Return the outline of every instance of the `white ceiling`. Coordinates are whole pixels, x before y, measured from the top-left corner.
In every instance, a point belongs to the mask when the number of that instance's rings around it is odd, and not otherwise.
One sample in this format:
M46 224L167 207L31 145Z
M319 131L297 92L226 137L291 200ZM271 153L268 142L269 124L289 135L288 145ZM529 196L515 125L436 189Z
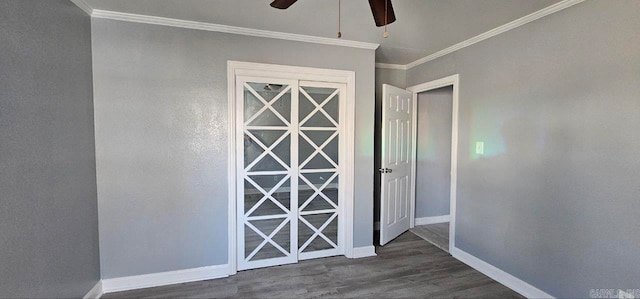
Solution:
M394 0L393 5L397 18L396 22L388 26L390 38L382 38L383 29L375 26L367 0L342 0L342 39L382 44L376 52L376 62L399 64L406 64L551 5L560 0ZM300 0L287 10L280 10L269 7L270 0L84 0L94 9L140 14L259 29L324 37L336 38L338 13L337 6L338 0Z

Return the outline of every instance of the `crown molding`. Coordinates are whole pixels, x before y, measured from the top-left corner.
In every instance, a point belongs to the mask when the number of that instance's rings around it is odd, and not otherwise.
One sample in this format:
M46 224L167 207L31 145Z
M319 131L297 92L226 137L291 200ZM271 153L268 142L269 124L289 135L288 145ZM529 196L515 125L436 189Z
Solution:
M94 9L92 15L95 18L107 19L131 22L158 25L192 29L227 33L251 36L295 41L348 47L374 50L378 48L379 44L347 40L288 33L240 27L193 21L153 16L126 13Z
M459 50L508 31L544 17L562 10L585 1L586 0L563 0L540 10L488 31L459 43L407 64L405 69L410 69L417 66L436 59L443 56Z
M209 23L184 20L136 14L125 13L93 9L83 0L69 0L93 17L107 19L158 25L228 33L261 37L340 46L374 50L378 48L380 44L313 36L287 33ZM407 70L467 47L552 14L585 1L586 0L563 0L533 13L483 33L444 49L414 61L405 65L399 64L375 63L376 68L403 70Z
M93 12L93 8L87 3L83 0L70 0L71 2L80 8L84 11L90 16L91 16Z
M375 66L377 68L387 69L402 70L407 70L407 66L406 65L398 64L379 63L376 63Z

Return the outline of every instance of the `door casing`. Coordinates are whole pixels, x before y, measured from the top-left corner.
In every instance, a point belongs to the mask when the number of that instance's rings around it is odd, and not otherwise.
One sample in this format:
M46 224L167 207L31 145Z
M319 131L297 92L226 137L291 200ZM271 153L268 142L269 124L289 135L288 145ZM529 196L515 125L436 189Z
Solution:
M343 226L342 242L345 256L349 258L353 258L354 198L354 188L355 146L354 142L355 132L355 72L351 71L325 69L280 65L254 63L234 61L228 61L227 65L228 97L228 194L229 201L228 206L228 255L229 275L237 274L237 192L237 176L236 169L237 165L236 142L237 119L236 114L236 76L251 76L308 81L340 83L346 84L344 122L345 161L344 166L345 184L341 187L344 200L342 208Z

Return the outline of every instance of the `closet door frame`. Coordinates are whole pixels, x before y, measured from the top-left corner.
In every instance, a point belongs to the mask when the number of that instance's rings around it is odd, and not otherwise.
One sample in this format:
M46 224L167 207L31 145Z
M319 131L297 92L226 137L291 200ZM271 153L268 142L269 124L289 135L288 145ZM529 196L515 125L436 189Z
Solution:
M238 262L237 258L237 185L242 183L237 181L237 161L242 158L237 156L237 115L236 78L240 76L266 77L276 79L337 83L345 84L343 100L340 106L341 124L342 130L340 158L341 169L340 188L342 202L340 206L341 223L339 241L346 257L353 259L354 198L355 128L355 72L351 71L325 69L280 65L266 64L232 61L228 61L227 65L228 115L228 161L227 165L228 173L228 263L229 275L236 275Z

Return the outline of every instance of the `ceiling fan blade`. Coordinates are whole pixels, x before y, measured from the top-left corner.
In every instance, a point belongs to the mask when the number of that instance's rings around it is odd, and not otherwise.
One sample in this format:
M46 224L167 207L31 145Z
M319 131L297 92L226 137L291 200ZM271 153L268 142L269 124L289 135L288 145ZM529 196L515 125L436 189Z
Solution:
M378 27L393 23L396 19L391 1L392 0L369 0L369 2L375 22ZM386 19L385 17L385 5L389 5L387 6Z
M296 2L298 0L275 0L269 5L272 7L280 9L286 9Z

